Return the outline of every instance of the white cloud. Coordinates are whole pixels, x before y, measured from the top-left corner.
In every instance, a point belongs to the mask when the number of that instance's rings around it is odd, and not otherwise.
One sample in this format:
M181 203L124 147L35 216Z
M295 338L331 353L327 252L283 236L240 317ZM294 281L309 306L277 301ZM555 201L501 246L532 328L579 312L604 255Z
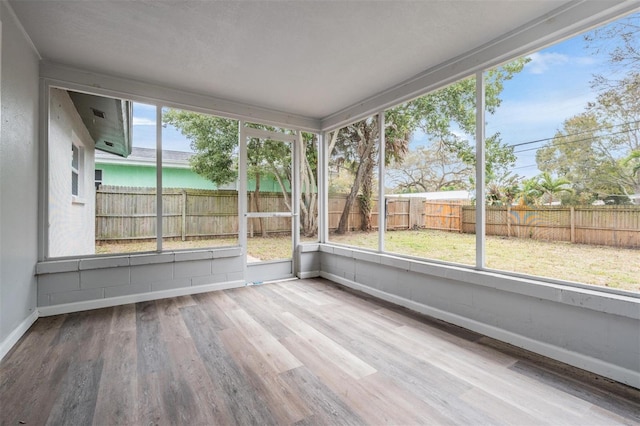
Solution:
M596 58L589 56L570 56L565 54L553 52L537 52L530 55L531 60L525 67L533 74L542 74L555 67L562 65L589 66L597 64L598 62Z
M136 126L155 126L156 123L155 120L143 117L138 117L134 116L133 119L133 125Z
M563 54L551 52L547 53L543 52L537 52L530 55L531 61L526 66L529 71L533 74L542 74L547 71L553 66L565 64L569 62L569 56Z

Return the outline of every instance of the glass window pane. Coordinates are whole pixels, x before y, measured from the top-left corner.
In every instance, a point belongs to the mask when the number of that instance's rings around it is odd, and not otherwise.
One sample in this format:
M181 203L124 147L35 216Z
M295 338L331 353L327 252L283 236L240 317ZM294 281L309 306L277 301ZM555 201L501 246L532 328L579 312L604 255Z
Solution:
M238 166L238 121L189 111L165 108L163 112L162 154L163 210L163 250L174 250L238 245L238 196L237 192Z
M156 231L157 216L156 189L156 106L133 102L132 107L131 140L131 150L123 156L96 149L95 159L96 171L101 170L101 181L91 183L96 188L96 254L103 254L146 252L157 250ZM97 177L94 171L92 178ZM111 115L105 114L107 118Z
M109 253L135 252L155 250L155 148L147 156L139 157L133 151L148 146L155 147L155 106L134 105L129 101L53 88L50 91L48 149L48 258ZM96 185L96 163L103 172L104 180L101 185ZM140 122L145 127L151 127L151 134L139 133ZM153 178L142 182L136 177L149 175ZM147 109L148 114L141 114L139 108ZM72 145L72 157L69 163L69 149Z
M473 203L475 188L475 78L469 78L386 111L387 166L385 175L386 215L385 251L417 257L469 265L475 265L475 210Z
M293 251L291 233L292 230L291 217L262 217L260 218L249 218L248 223L247 256L247 262L252 263L276 260L282 260L291 259Z
M302 242L318 242L318 185L318 135L302 132L302 138L299 139L301 156L300 177L300 183L301 187L300 196L300 225L301 223L300 236Z
M378 121L376 115L329 133L329 203L328 207L329 217L329 240L332 242L370 249L378 249L378 202L377 197L378 189L378 162L379 142Z
M514 159L508 168L491 176L487 184L487 267L531 275L636 292L640 290L640 166L640 66L634 53L638 49L640 14L636 13L602 27L529 55L525 68L505 84L503 104L495 116L488 118L487 128L494 133L498 132L511 148Z

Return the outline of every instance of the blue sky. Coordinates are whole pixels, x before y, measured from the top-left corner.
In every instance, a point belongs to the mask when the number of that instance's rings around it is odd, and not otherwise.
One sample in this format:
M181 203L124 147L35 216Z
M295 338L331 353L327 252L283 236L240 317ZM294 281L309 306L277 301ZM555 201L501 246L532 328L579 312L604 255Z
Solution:
M590 84L594 74L607 72L607 59L604 55L596 56L585 48L585 42L582 35L579 35L531 54L527 55L531 60L520 73L504 83L504 89L501 95L502 103L495 114L486 116L486 137L499 132L503 143L511 145L553 137L557 131L561 129L565 120L584 111L588 103L596 99L596 94L591 88ZM535 163L535 148L541 147L545 143L537 143L514 149L518 158L512 173L526 177L530 177L539 173ZM426 144L426 135L415 133L412 146L422 145Z
M593 74L606 72L607 65L606 58L602 56L595 56L585 49L584 38L580 35L529 55L531 62L526 65L523 71L505 83L502 95L503 102L494 115L487 116L487 136L500 131L502 141L510 145L541 139L553 137L557 130L561 129L564 120L583 111L588 102L594 100L596 96L590 86ZM141 104L135 104L133 130L135 146L155 148L155 107ZM520 153L513 172L528 177L539 173L535 164L535 150L530 150L543 144L535 144L519 148L529 150ZM163 149L189 151L189 142L177 131L171 127L163 128ZM425 134L415 133L411 146L425 145Z

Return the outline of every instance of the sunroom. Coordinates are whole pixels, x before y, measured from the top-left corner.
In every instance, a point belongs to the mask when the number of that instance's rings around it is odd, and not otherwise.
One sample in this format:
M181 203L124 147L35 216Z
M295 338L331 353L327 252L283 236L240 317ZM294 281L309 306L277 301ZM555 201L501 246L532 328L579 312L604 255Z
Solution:
M140 333L147 308L176 312L180 325L157 322L177 335L200 325L194 348L205 359L207 337L225 343L245 373L252 369L233 333L252 343L264 365L274 367L289 389L328 372L305 361L304 338L319 352L325 351L350 379L366 380L385 369L347 345L357 340L357 326L399 345L392 330L401 306L413 321L429 321L504 350L535 355L589 377L594 393L610 391L622 396L614 421L638 421L640 377L640 123L637 1L269 2L95 2L2 0L2 170L0 354L7 380L0 384L0 404L11 404L10 415L39 420L147 421L153 417L106 417L101 391L113 348L88 313L110 316L111 331L122 313ZM54 398L44 419L15 408L20 381L34 384L16 373L17 359L38 351L33 335L60 328L47 347L48 355L74 324L87 330L88 358L96 381L90 417L65 417L65 404L77 396L65 377L54 387L64 395ZM433 417L416 409L413 416L390 416L381 422L500 421L502 417L458 417L442 412ZM356 413L334 421L374 423L373 408L359 407L332 378L324 383ZM331 423L318 412L277 415L269 417L232 417L238 424L258 421ZM360 312L349 318L336 304L342 295L356 306L371 302L381 318ZM191 305L215 299L210 326L221 334L210 333ZM309 319L325 321L326 330L301 320L300 305L285 307L281 298L310 304ZM244 316L239 289L246 288L255 319ZM191 418L165 411L159 422L186 423ZM545 409L533 415L516 404L528 416L513 414L512 420L541 421ZM137 335L138 373L148 360ZM416 350L429 352L426 342L411 334ZM255 334L277 323L269 338ZM66 376L83 375L65 363ZM290 373L303 365L310 377ZM329 336L343 324L346 335ZM280 306L274 318L259 317Z

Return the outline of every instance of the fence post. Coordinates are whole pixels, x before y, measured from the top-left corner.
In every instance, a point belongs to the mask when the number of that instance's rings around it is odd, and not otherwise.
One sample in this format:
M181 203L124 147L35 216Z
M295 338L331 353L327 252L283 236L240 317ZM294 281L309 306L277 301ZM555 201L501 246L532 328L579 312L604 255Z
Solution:
M506 220L507 228L507 237L510 237L511 231L511 207L508 203L507 208L507 216Z
M187 193L185 189L184 189L180 192L182 192L182 210L181 212L182 216L182 220L181 233L182 241L186 241L186 213L187 197Z
M575 243L575 210L574 206L570 206L570 235L571 243Z

